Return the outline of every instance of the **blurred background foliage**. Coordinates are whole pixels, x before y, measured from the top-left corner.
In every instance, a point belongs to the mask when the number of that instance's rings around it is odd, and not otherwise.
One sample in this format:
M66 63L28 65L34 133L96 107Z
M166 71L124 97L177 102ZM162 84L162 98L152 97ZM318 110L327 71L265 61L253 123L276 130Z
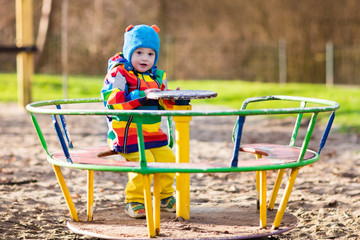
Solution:
M68 1L67 15L68 51L69 74L102 75L106 72L108 58L122 49L124 29L131 24L157 24L160 28L161 50L158 67L167 71L169 79L244 79L249 81L272 82L279 82L279 43L284 43L286 50L286 73L288 82L309 83L325 83L325 47L328 42L334 43L334 80L336 84L360 85L360 33L359 29L360 19L358 12L360 8L360 0L333 0L321 1L305 0L301 1L291 0L195 0L178 0L174 1L158 0L91 0ZM36 73L57 74L62 72L61 59L61 44L62 0L52 0L49 18L49 24L43 49L36 54L36 65L35 69ZM0 0L0 45L15 45L15 1ZM0 72L16 72L16 54L0 54ZM42 6L47 0L34 0L34 12L35 36L39 35L39 24L42 13Z

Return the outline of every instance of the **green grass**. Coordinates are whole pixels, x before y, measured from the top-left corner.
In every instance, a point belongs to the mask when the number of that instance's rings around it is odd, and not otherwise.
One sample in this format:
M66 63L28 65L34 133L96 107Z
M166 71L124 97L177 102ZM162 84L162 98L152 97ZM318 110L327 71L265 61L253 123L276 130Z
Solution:
M35 74L33 81L32 97L33 101L49 100L56 99L60 99L64 98L62 86L62 77L58 75L53 75ZM68 83L68 94L67 98L76 98L99 97L100 90L102 86L103 82L102 77L86 76L69 76ZM17 83L16 74L10 73L0 73L0 102L17 102Z
M308 97L326 99L338 102L341 106L336 115L336 122L340 127L342 131L355 131L360 132L360 86L357 87L353 86L338 86L328 87L322 84L301 84L293 83L283 84L271 83L251 82L236 80L237 81L223 80L207 80L203 81L179 81L169 82L169 88L175 88L179 86L183 89L194 89L211 90L218 93L218 97L213 99L201 100L195 100L201 103L209 103L218 105L222 105L237 109L240 108L242 101L250 97L273 95L284 95ZM264 105L256 107L265 108L268 106Z
M360 132L360 86L356 87L352 86L351 87L341 86L327 87L321 84L296 84L292 83L281 85L274 83L251 82L236 80L188 80L184 81L169 81L169 88L174 89L179 86L182 89L192 89L211 90L218 93L218 97L213 99L197 100L192 101L192 104L209 104L226 106L237 109L240 108L241 104L246 98L250 97L272 95L286 95L319 98L332 100L340 103L341 107L337 112L336 119L336 123L345 131L355 131ZM57 75L51 75L35 74L33 81L32 95L33 101L60 99L64 98L62 90L62 77ZM78 98L99 97L103 81L103 76L70 76L68 80L68 98ZM17 82L15 73L0 73L0 102L17 102ZM260 107L265 109L266 105Z

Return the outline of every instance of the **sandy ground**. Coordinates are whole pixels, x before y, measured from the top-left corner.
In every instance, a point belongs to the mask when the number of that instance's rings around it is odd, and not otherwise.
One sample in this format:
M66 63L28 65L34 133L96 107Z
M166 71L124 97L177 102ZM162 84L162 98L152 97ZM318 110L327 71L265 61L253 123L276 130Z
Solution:
M46 156L35 133L29 113L13 104L0 104L0 239L93 239L73 232L66 227L69 216L67 208L51 166L46 160ZM360 138L358 134L339 134L335 125L319 161L300 170L296 183L287 208L287 212L297 217L299 222L293 230L273 237L273 239L359 239L360 211ZM230 206L237 210L256 207L255 176L253 172L245 173L191 174L191 207L198 209L209 209L207 214L213 217L215 213ZM191 161L213 161L217 159L230 159L232 148L231 133L235 119L231 117L194 117L191 123ZM94 214L111 209L113 213L123 214L124 189L127 178L124 173L96 172L94 195L96 205ZM276 120L257 117L246 122L243 142L266 142L287 144L292 130L292 120L288 119ZM67 119L74 143L80 146L104 144L106 137L105 117L73 117ZM86 210L86 172L78 170L62 169L72 197L80 215ZM51 153L60 149L49 116L38 116ZM199 237L197 229L189 222L180 224L180 232L186 233L193 238ZM316 128L311 147L316 149L321 136L322 128ZM268 187L274 182L276 172L268 172ZM232 221L229 213L228 217L223 217L221 222ZM210 232L206 236L210 238L214 234ZM164 231L168 225L163 225ZM247 218L246 214L241 218Z

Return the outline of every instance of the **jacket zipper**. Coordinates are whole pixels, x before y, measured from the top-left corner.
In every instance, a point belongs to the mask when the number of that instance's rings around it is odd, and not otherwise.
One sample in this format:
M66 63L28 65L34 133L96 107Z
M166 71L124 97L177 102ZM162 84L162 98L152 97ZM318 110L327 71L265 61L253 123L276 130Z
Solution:
M127 147L128 133L130 126L131 123L134 117L135 116L130 116L127 122L127 124L125 128L124 134L123 149L124 153L127 153ZM137 74L136 75L138 80L137 85L137 89L140 90L141 83L141 79L139 78ZM160 90L160 84L157 79L153 79L157 84ZM146 81L144 79L144 81L147 85L149 87L150 87ZM142 75L143 80L144 78L143 73Z
M156 85L157 84L159 89L161 89L161 88L160 84L156 78L154 78L156 79L152 78L155 83L156 81ZM141 73L142 79L146 84L149 88L150 88L149 84L143 79L145 79L143 73ZM139 82L142 80L137 76L138 81L138 90L140 90L140 86L141 84Z
M124 153L127 153L127 147L128 133L130 126L131 123L133 119L133 116L130 116L127 122L127 124L125 128L124 135L123 147L124 149L123 148Z

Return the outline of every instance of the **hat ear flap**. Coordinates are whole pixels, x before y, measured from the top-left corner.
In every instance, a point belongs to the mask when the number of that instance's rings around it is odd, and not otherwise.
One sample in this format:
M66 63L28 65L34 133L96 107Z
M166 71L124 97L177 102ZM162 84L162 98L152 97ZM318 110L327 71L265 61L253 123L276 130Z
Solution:
M125 30L127 32L131 30L134 26L133 25L129 25Z
M152 25L151 28L153 28L158 34L160 32L160 28L156 25Z

